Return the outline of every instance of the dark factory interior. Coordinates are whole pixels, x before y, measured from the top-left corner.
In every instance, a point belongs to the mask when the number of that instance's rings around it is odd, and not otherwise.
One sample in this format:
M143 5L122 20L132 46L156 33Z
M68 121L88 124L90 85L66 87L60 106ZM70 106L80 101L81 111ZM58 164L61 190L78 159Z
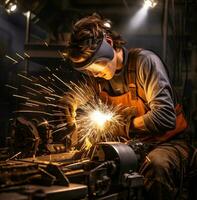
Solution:
M155 200L177 200L182 199L197 200L197 86L197 0L59 0L0 0L0 88L1 92L0 109L0 199L31 200L75 200L79 199L86 200ZM120 85L118 77L123 68L132 75L125 75L128 84L126 92L122 92L124 87L116 88L120 93L115 92L110 97L110 92L103 96L109 83L113 90L113 86ZM89 46L93 44L98 46L87 60L77 61L75 55L81 55L87 50L82 45ZM129 93L132 103L128 104L123 102L118 105L114 99ZM108 71L104 75L100 72L96 74L92 68L96 66L102 68L102 63L107 63ZM91 36L82 43L83 35L98 31L102 27L102 41L98 35ZM117 47L116 40L120 36L126 43ZM112 68L116 70L112 77L108 79L107 74ZM94 21L90 21L91 17L102 20L102 25ZM98 111L103 111L94 115L95 123L89 112ZM144 113L140 114L139 102L143 103ZM87 16L91 16L87 21L83 22L79 20ZM110 63L116 63L110 69ZM127 65L131 56L133 60ZM129 69L134 65L136 69Z

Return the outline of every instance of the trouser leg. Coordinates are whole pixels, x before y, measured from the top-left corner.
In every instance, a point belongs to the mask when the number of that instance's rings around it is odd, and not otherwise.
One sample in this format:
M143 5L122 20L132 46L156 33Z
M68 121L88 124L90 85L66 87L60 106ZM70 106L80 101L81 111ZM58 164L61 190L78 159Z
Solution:
M169 143L166 143L162 145L157 147L148 154L148 159L145 160L140 169L140 173L145 176L145 198L149 200L175 200L178 195L178 191L181 186L184 170L186 169L187 161L189 156L187 143L182 142L173 142Z

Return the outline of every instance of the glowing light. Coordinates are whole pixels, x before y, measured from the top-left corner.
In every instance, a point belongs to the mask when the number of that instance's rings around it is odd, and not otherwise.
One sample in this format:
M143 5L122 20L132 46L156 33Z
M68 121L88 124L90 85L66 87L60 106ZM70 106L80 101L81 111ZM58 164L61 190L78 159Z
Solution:
M104 113L98 110L96 110L92 112L91 111L90 115L89 115L93 123L95 123L96 126L101 129L105 127L106 122L111 120L113 115L111 114L113 113Z
M104 26L108 28L111 28L111 22L112 21L108 20L104 22Z
M9 3L7 6L7 11L8 13L15 12L17 9L17 5L13 3Z
M17 9L17 5L16 4L13 4L12 6L11 4L10 11L13 12Z
M157 2L153 0L144 0L144 7L150 8L148 7L153 8L157 5Z

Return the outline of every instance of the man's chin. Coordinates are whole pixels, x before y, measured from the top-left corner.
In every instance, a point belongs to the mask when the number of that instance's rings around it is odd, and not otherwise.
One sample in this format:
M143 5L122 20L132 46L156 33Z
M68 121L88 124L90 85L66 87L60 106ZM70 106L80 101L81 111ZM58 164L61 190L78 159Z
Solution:
M113 76L109 75L110 76L106 76L102 77L106 80L109 80L113 78Z
M109 80L113 78L111 77L102 77L106 80Z

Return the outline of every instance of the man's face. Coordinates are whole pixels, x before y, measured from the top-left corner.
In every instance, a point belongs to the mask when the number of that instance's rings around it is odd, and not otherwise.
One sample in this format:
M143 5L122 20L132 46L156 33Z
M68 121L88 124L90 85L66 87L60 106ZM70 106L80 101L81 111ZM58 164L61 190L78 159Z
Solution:
M101 60L97 60L86 68L84 71L86 73L95 77L103 78L107 80L108 80L112 79L115 73L116 69L116 58L115 54L116 54L114 51L114 56L112 60L104 60L106 59Z
M113 48L113 43L112 39L108 38L107 40L104 36L100 42L100 43L94 52L92 56L87 59L84 57L83 56L80 60L78 59L74 66L75 69L82 72L83 73L96 77L103 78L107 80L108 80L112 79L115 73L117 65L116 61L117 60L116 53L116 52Z

